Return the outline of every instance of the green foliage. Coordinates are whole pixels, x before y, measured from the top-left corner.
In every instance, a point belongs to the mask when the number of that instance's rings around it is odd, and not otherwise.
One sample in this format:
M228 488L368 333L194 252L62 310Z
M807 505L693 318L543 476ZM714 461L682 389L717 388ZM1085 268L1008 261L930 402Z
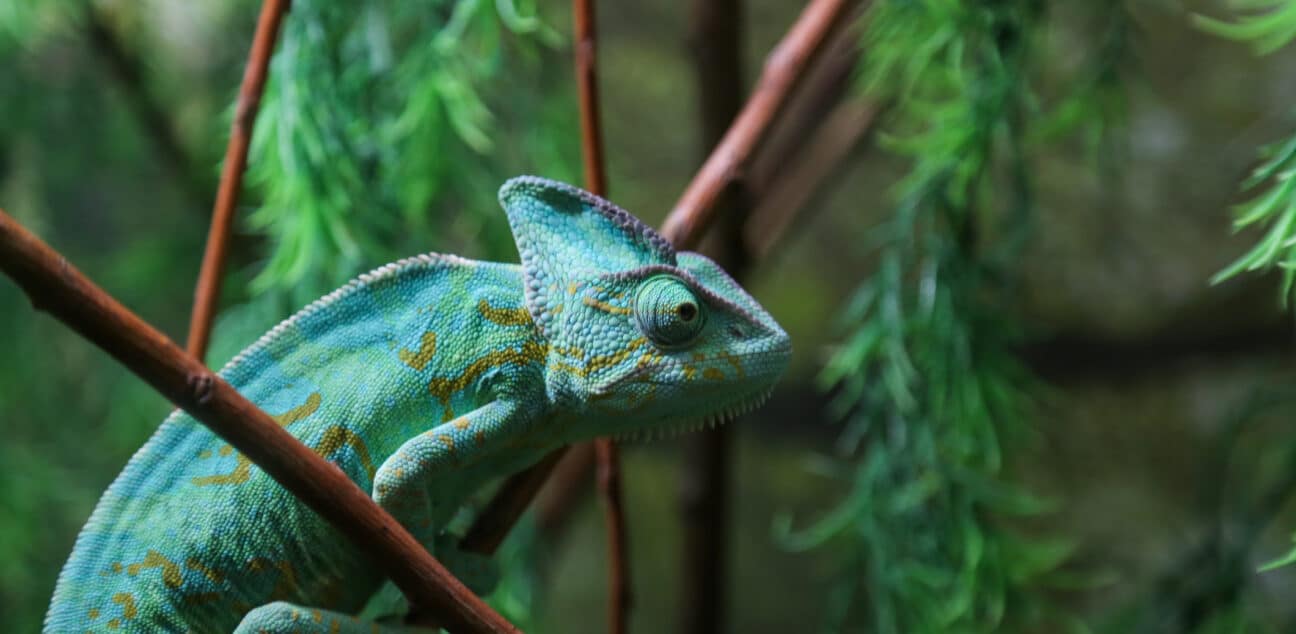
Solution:
M1214 276L1212 282L1217 283L1233 278L1241 273L1279 268L1284 272L1281 289L1282 299L1285 306L1296 282L1296 181L1293 176L1296 165L1296 136L1262 148L1260 154L1262 162L1242 184L1242 190L1255 193L1251 199L1235 207L1234 230L1254 226L1268 226L1264 236L1252 249ZM1198 15L1193 18L1198 27L1222 37L1250 43L1258 56L1275 52L1296 37L1296 2L1289 0L1238 0L1234 3L1240 10L1250 11L1233 22L1226 22Z
M1042 112L1030 80L1046 9L1042 1L986 2L892 0L872 5L865 33L864 90L896 103L886 147L910 160L909 172L898 185L895 213L869 234L877 248L878 270L858 289L844 315L845 337L819 378L824 388L834 391L833 408L844 422L839 441L840 459L828 472L850 483L851 493L814 525L794 533L785 519L778 527L786 545L797 550L844 543L851 553L829 609L828 630L837 630L861 601L878 633L992 632L1018 628L1085 629L1079 621L1053 605L1045 593L1072 548L1063 540L1024 536L1008 520L1041 514L1050 505L1004 476L1006 458L1028 431L1030 377L1013 354L1019 329L1005 310L1014 287L1015 258L1029 232L1032 197L1027 165L1028 146L1083 126L1101 130L1115 100L1113 64L1123 46L1105 41L1084 82L1061 100L1058 112ZM1112 26L1110 39L1121 40L1127 28Z
M1249 42L1257 54L1264 55L1278 50L1296 36L1296 3L1291 0L1233 0L1232 5L1238 9L1247 12L1237 18L1237 22L1228 22L1200 15L1194 16L1194 23L1199 27L1218 36L1243 42Z
M267 265L254 282L254 289L295 288L306 280L307 296L320 292L415 243L407 237L420 236L425 251L428 236L445 228L434 226L432 210L464 206L454 211L498 217L493 188L482 183L501 182L508 174L492 139L499 130L488 100L501 83L526 71L527 49L554 36L532 16L535 7L471 0L414 3L391 0L372 0L358 5L309 0L294 3L275 56L250 159L250 177L264 196L260 207L250 218L253 227L268 234L274 245Z

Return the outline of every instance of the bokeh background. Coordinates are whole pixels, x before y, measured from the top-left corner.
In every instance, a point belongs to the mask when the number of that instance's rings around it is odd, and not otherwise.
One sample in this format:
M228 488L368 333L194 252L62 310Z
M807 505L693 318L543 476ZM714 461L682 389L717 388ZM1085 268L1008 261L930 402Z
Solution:
M983 292L974 285L968 299L993 317L989 346L1013 368L995 375L1017 399L1002 427L1002 464L936 481L945 502L913 492L912 507L967 504L967 513L922 515L860 493L870 447L903 464L902 446L867 436L852 448L835 399L850 386L827 386L821 374L868 319L844 317L859 288L884 267L884 241L919 158L895 141L922 124L916 109L882 110L878 126L835 163L787 231L749 270L748 286L790 332L796 348L792 368L767 407L735 423L728 631L1007 631L1280 632L1296 629L1295 568L1256 569L1287 554L1296 527L1291 325L1275 274L1245 275L1212 286L1211 277L1257 242L1258 232L1232 232L1230 208L1260 146L1292 135L1296 54L1286 48L1265 56L1194 26L1193 14L1229 15L1224 2L1131 1L1096 3L1018 2L1031 48L1020 79L1036 107L1008 118L1029 131L1030 118L1054 116L1093 63L1107 82L1019 160L997 140L975 217L985 219L977 244L1021 239ZM510 261L516 257L493 192L509 176L528 172L579 183L579 141L565 3L365 2L336 6L300 0L287 20L261 120L211 361L217 365L292 310L359 272L404 255L433 250ZM256 2L0 0L0 205L147 321L182 342L230 118L257 11ZM170 407L116 362L31 306L13 284L0 280L0 620L5 631L36 631L59 569L99 494ZM612 198L650 223L659 225L704 156L688 2L601 2L600 76ZM536 631L603 631L606 577L600 508L586 493L554 524L525 523L506 552L511 573L495 602ZM624 448L636 632L672 631L681 618L680 440ZM798 15L800 2L743 1L743 84L752 85L764 56ZM1030 180L1029 213L999 213L1004 174L1019 164ZM878 526L902 515L925 544L878 550ZM945 489L960 486L1033 495L1013 511ZM902 564L916 551L934 557L904 580L884 581L883 550ZM894 105L866 93L859 69L843 82L844 101ZM796 532L826 517L840 522L819 541ZM861 361L858 379L871 385L886 379ZM899 277L904 288L921 288L921 266ZM859 35L861 60L887 52ZM894 471L895 491L926 481ZM821 156L790 156L776 173ZM1015 554L1008 542L1037 545L1031 556ZM845 418L885 410L857 404ZM961 613L950 605L966 593L972 606ZM956 515L972 525L940 525Z

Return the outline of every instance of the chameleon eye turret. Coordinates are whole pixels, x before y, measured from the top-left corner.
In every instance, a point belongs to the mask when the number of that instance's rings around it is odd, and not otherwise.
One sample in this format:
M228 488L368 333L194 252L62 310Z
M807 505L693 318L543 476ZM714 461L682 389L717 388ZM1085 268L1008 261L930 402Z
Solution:
M700 304L696 295L686 284L677 278L663 275L650 278L638 287L634 304L634 315L637 325L646 337L659 346L667 349L685 346L695 340L705 327L707 314L705 306Z
M722 421L763 401L786 366L791 347L785 333L761 305L709 259L674 248L627 211L577 188L532 176L508 181L499 192L521 255L521 265L472 261L450 255L424 254L377 268L309 305L259 338L219 371L223 378L316 452L337 465L476 591L489 590L480 560L454 550L442 532L460 505L484 483L526 467L562 444L604 435L655 435ZM166 420L108 488L81 533L57 584L45 624L46 631L297 631L306 613L321 631L384 631L350 618L382 587L382 575L330 527L241 454L179 410Z

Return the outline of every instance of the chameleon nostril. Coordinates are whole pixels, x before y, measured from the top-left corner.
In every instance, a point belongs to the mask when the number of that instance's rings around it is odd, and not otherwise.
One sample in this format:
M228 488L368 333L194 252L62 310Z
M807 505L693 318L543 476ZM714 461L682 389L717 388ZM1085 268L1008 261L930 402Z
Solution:
M728 329L729 334L736 338L741 339L745 338L745 334L743 330L737 326L731 325Z

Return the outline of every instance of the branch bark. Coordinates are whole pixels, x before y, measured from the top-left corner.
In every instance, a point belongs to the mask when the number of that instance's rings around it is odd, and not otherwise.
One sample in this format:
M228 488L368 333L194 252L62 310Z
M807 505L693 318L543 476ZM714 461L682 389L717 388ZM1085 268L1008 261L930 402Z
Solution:
M585 183L587 190L601 196L608 196L597 82L597 23L594 0L573 0L576 72L580 113ZM631 592L627 543L628 537L623 507L618 448L612 439L601 438L593 441L598 465L598 489L604 505L609 577L608 629L611 634L623 634L627 631Z
M262 5L252 45L242 81L214 208L202 265L197 284L186 349L194 357L203 361L207 351L212 325L219 301L229 241L229 236L245 170L254 125L266 81L269 63L284 14L289 10L290 0L265 0Z
M755 94L747 102L737 121L729 130L722 143L695 177L690 189L719 192L733 180L737 173L715 167L707 169L706 165L718 164L733 165L745 164L761 138L768 132L769 123L794 87L796 77L822 45L830 28L845 15L845 11L852 3L847 0L813 0L769 58ZM469 532L484 534L479 543L498 543L520 516L559 461L546 459L509 479L475 521ZM709 210L699 205L714 203L714 196L690 196L686 193L668 219L662 232L679 248L689 248L699 241L710 220ZM721 152L727 158L717 159Z
M715 215L715 203L724 190L743 177L755 150L767 134L772 122L785 103L810 60L822 47L833 27L839 24L853 4L850 0L811 0L790 31L766 59L761 75L751 96L734 122L687 188L664 223L662 233L679 248L693 247Z
M681 576L677 595L680 607L680 632L696 634L724 631L728 604L729 553L732 446L731 430L725 426L693 434L683 440L677 495L682 535L680 556ZM742 109L744 92L742 48L745 9L742 0L693 0L689 42L693 57L700 129L698 150L703 161L720 146L726 133ZM738 178L722 185L713 202L715 225L702 249L739 281L745 275L751 261L740 231L750 208L746 182Z
M434 610L456 632L514 632L518 631L468 590L425 550L410 534L340 470L311 451L214 373L97 287L61 256L0 210L0 269L22 287L36 309L46 311L110 354L178 406L195 417L235 447L300 500L336 527L377 564L415 604Z

